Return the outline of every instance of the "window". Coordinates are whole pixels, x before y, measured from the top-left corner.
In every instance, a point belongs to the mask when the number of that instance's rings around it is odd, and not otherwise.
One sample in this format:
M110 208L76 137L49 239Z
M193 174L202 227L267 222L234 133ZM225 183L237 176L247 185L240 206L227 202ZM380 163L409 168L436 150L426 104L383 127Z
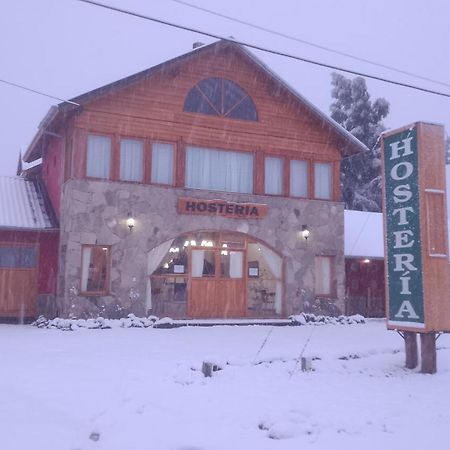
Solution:
M186 187L191 188L230 192L253 193L253 155L250 153L239 152L193 147L187 147L186 152Z
M256 108L253 101L242 88L232 81L219 78L209 78L201 81L191 89L186 97L184 107L184 111L244 120L257 121L257 116Z
M265 157L265 194L281 195L283 192L283 159L275 157Z
M250 312L260 314L265 312L269 312L278 314L282 314L282 258L270 249L261 243L248 243L247 248L247 270L248 280L247 287L248 305Z
M290 195L296 197L301 197L308 198L308 164L306 161L294 160L290 160Z
M315 296L330 296L334 293L333 270L332 265L333 257L325 256L315 256Z
M98 245L82 245L82 263L81 286L82 293L103 294L108 292L110 259L110 247Z
M239 279L243 277L243 252L237 251L221 250L220 255L221 278L230 278Z
M143 142L138 140L122 139L120 143L120 180L127 181L143 181Z
M170 185L173 184L173 171L174 151L174 147L172 144L164 143L154 143L152 146L152 155L151 178L151 183L162 184L166 184Z
M87 176L97 178L106 179L110 178L111 152L111 139L110 137L94 135L88 135L87 144L87 150L86 173Z
M36 267L37 263L37 251L35 247L22 246L20 247L6 246L2 246L0 249L0 268L16 268L23 269L32 268Z
M192 277L215 277L215 250L199 250L195 249L197 250L192 250Z
M315 198L320 199L332 199L332 167L331 163L314 163L314 194Z

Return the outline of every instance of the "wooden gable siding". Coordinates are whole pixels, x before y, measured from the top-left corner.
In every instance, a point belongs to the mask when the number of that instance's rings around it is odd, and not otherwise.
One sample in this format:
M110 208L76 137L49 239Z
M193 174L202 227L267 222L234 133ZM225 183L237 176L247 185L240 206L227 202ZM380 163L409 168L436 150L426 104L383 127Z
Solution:
M307 107L302 105L284 90L253 63L234 50L226 49L219 54L210 53L194 56L189 60L170 65L145 80L113 92L85 106L84 112L78 116L75 123L77 127L108 133L116 133L133 136L160 138L175 140L182 136L218 144L226 138L231 144L240 145L242 149L250 150L262 146L272 152L281 152L287 150L298 152L309 152L327 159L339 159L340 155L335 142L319 120L313 117ZM199 81L209 77L219 77L233 80L243 88L254 100L258 114L258 121L254 122L183 112L184 100L190 89Z
M70 172L76 177L83 177L85 173L85 162L83 156L86 150L86 136L89 132L109 135L114 138L116 155L119 136L177 143L178 151L182 152L186 144L213 148L239 150L308 160L333 162L334 200L340 200L339 185L339 164L341 156L338 145L342 144L336 135L302 103L252 61L234 49L226 48L218 53L211 52L193 56L188 60L169 64L147 78L132 85L122 87L86 104L81 113L73 119L74 132L70 140L74 153L71 157L74 166ZM184 112L183 107L186 96L192 87L201 80L210 77L218 77L232 80L242 87L252 98L256 106L258 117L257 122ZM255 179L255 193L261 193L261 179ZM181 166L178 170L178 185L182 185ZM262 168L257 163L255 178ZM262 155L257 160L264 162Z

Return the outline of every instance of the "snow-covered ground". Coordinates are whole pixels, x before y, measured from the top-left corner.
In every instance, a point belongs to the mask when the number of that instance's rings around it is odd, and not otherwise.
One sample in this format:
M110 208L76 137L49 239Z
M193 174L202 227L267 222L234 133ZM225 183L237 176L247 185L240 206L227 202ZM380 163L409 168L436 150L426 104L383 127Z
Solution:
M438 341L438 374L426 375L404 369L403 340L394 332L386 331L383 321L370 321L363 325L336 325L283 327L251 326L187 327L175 329L134 328L124 329L63 331L26 326L0 325L1 364L0 375L0 449L5 450L88 450L92 449L127 450L147 449L164 450L216 450L365 449L399 449L448 448L448 433L450 422L450 335L441 336ZM224 364L223 370L214 373L213 378L204 378L200 370L203 360L211 360ZM297 360L306 344L304 355L315 357L312 372L302 372ZM269 334L265 347L260 348Z

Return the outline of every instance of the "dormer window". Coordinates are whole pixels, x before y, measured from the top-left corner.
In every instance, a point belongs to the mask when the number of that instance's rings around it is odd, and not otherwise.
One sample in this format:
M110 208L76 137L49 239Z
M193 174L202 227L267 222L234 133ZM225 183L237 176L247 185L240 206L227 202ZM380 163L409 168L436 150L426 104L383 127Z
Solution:
M257 121L257 113L255 105L252 99L242 88L232 81L219 78L208 78L200 81L192 88L186 97L184 105L184 111L243 120Z

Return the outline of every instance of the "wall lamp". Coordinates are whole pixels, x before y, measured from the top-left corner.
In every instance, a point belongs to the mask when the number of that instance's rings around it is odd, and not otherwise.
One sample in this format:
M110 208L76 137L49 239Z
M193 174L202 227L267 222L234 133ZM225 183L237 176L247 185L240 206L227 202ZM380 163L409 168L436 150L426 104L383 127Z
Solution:
M303 238L307 241L310 235L310 231L307 226L308 225L302 225L302 229L301 233Z
M134 227L135 227L135 220L132 216L131 213L128 213L128 217L126 221L126 223L130 231L131 232L132 232Z

